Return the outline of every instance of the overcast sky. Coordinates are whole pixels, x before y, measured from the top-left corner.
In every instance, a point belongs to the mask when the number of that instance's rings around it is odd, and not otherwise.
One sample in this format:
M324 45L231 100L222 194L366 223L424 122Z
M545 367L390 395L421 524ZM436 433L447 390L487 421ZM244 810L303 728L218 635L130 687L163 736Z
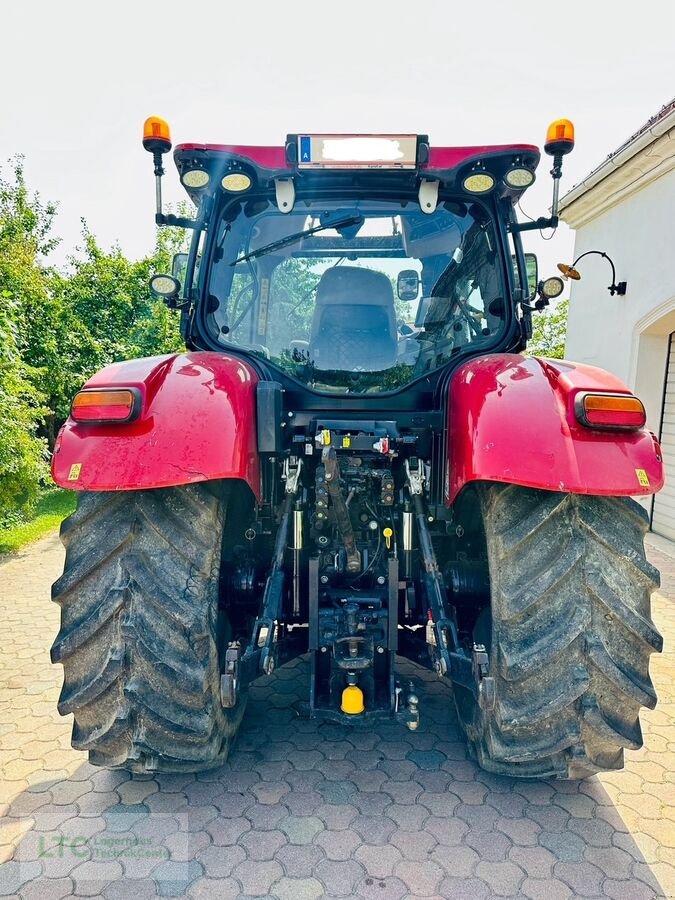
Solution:
M675 3L671 0L643 0L639 3L592 0L529 4L507 0L420 2L352 0L279 3L263 0L205 2L36 2L2 4L0 58L0 166L13 154L24 153L30 186L60 205L56 229L63 242L54 259L61 262L80 242L80 216L105 247L118 240L126 254L139 257L151 249L154 237L154 191L151 158L141 147L141 124L148 115L160 115L171 123L174 142L189 141L282 144L288 131L428 133L433 145L527 142L541 145L550 119L570 117L576 125L577 147L565 164L562 193L572 187L675 94ZM540 274L551 274L555 261L571 257L574 236L563 225L550 243L529 236L527 248L540 253ZM550 200L549 158L545 157L522 205L531 216L545 214ZM171 164L164 188L167 201L180 200L183 193Z

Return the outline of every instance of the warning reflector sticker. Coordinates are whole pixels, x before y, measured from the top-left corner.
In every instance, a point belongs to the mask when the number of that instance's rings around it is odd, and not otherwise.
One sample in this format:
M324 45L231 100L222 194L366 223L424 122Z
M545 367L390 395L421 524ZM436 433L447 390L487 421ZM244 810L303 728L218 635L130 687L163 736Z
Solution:
M650 486L650 482L648 474L645 470L640 468L636 468L635 470L638 481L641 486L648 487Z

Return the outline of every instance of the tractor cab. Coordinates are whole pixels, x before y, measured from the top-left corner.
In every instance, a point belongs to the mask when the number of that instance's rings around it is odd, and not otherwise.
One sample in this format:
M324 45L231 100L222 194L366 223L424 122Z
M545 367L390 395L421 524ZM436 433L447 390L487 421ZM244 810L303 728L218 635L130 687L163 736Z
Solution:
M410 392L433 394L447 366L477 354L522 349L529 333L533 284L518 237L513 207L534 178L540 152L530 145L452 148L430 148L427 136L400 135L362 136L288 135L284 148L182 144L173 153L180 178L199 213L193 222L157 213L158 223L188 224L194 231L191 253L174 268L182 283L157 276L152 285L172 303L182 307L182 329L189 347L240 353L290 391L313 394L312 404L330 405L330 398ZM563 286L558 280L546 283L550 297Z

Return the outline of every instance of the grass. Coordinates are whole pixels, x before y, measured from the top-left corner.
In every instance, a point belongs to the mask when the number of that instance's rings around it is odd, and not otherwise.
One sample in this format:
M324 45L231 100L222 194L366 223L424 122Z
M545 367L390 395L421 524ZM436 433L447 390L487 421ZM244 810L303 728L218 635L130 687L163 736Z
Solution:
M75 492L54 488L46 491L41 496L31 517L24 522L7 528L0 528L0 554L7 554L15 552L24 546L41 538L58 527L63 519L74 511L76 503L76 497Z

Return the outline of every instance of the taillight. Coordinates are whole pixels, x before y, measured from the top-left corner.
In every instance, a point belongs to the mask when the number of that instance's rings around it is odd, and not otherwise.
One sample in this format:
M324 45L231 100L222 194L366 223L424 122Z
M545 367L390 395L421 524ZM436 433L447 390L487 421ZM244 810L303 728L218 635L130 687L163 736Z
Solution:
M587 427L612 429L638 429L644 426L646 421L646 413L642 403L636 396L625 394L584 393L577 396L575 400L575 409L578 420Z
M140 392L136 389L85 389L77 393L71 406L71 417L78 422L94 422L98 423L111 422L128 422L136 418L140 410Z

